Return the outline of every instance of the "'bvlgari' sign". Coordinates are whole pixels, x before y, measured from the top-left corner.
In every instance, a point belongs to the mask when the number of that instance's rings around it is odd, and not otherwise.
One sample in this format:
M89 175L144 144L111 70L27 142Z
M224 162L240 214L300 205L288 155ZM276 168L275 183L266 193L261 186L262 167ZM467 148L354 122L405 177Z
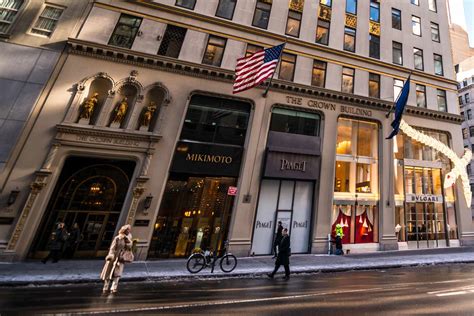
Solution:
M426 202L439 203L443 203L443 198L441 195L421 194L406 194L406 202L412 203L417 202Z

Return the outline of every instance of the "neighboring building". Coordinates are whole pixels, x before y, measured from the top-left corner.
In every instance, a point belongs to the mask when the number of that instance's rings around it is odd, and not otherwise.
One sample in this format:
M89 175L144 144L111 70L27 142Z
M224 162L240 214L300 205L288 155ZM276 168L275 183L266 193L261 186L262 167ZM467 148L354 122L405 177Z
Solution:
M384 140L391 130L391 120L384 117L411 72L412 87L404 120L448 145L461 156L463 147L445 1L356 1L306 0L251 0L245 1L223 0L95 1L78 33L68 40L69 54L54 81L40 113L31 121L32 127L14 165L2 171L2 198L9 206L0 210L2 218L15 218L14 222L0 226L0 238L9 242L3 253L14 260L43 257L55 222L78 223L84 237L75 252L75 257L103 257L119 225L131 223L134 237L138 239L137 258L187 257L194 248L220 248L227 237L232 251L239 255L270 255L276 221L280 220L291 229L292 253L327 253L327 237L339 222L344 226L344 247L353 251L369 251L451 246L474 244L472 217L464 199L459 180L454 189L443 190L443 176L452 168L444 156L400 134L395 141ZM267 97L262 98L263 86L232 96L233 71L237 58L286 41L286 49Z
M17 209L10 208L19 206L10 204L21 189L20 199L24 199L26 194L24 184L19 184L18 188L10 186L10 171L18 170L17 163L25 144L57 75L66 56L65 51L68 37L78 30L81 24L80 20L90 2L85 1L52 0L47 2L40 0L10 0L0 2L0 152L0 190L2 194L0 212L0 251L5 247L8 241L10 231L17 215Z
M462 128L464 143L464 147L471 149L474 153L474 119L473 115L474 109L474 56L465 60L459 64L460 71L457 75L458 81L458 98L461 114L465 120L462 124ZM471 191L474 192L474 164L472 160L471 163L467 168L470 179ZM473 212L473 218L474 216L474 203L470 205Z
M452 45L453 63L455 67L465 60L473 56L474 56L474 48L470 47L466 21L465 18L466 13L464 8L463 1L457 0L447 0L449 28ZM467 16L470 16L469 12Z

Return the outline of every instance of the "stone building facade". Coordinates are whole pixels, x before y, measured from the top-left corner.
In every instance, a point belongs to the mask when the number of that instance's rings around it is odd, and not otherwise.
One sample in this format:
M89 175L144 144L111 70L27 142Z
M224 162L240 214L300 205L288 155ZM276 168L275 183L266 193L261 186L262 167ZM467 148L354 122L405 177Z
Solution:
M229 239L231 251L239 255L270 255L277 220L290 229L293 253L327 253L328 239L336 224L343 224L345 248L356 252L467 245L474 241L472 218L459 185L443 190L443 177L452 167L443 155L400 134L395 140L384 140L391 131L391 120L385 116L411 72L411 89L405 121L444 143L462 156L463 148L445 1L370 1L206 0L118 1L94 0L80 29L67 40L67 57L51 86L45 101L21 147L13 167L2 170L3 199L8 206L0 208L0 216L14 218L9 224L0 225L0 239L5 241L2 256L15 260L43 257L55 222L64 221L69 228L76 222L84 235L73 256L80 257L102 257L119 225L131 223L139 258L186 257L196 248L222 249L224 240ZM237 58L286 41L286 48L267 97L262 97L264 86L232 95L232 82Z

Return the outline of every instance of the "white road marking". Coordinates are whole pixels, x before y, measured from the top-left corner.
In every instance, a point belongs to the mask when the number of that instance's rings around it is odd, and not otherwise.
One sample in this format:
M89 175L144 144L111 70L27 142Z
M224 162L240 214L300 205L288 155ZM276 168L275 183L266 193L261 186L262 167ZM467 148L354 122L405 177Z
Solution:
M459 295L466 294L469 292L465 291L458 291L454 292L450 292L441 294L436 294L436 296L441 297L446 296L450 296Z

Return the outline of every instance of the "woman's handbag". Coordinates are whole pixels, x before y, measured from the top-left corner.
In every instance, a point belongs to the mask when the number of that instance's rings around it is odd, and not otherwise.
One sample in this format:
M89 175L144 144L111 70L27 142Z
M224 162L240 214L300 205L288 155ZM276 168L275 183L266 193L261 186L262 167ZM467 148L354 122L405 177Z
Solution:
M132 263L134 260L134 255L132 251L130 250L124 250L122 254L122 261L125 263Z

